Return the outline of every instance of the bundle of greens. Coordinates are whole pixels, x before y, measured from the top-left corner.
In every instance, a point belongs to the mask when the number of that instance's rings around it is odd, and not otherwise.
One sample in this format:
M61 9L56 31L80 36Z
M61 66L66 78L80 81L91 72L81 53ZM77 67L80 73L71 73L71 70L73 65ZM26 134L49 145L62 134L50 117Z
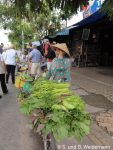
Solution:
M21 72L23 73L18 72L18 74L21 78L21 80L32 81L33 80L31 76L27 73Z
M22 100L21 105L20 107L22 112L27 115L31 115L33 117L32 124L36 132L43 134L53 133L54 137L55 137L56 141L59 141L69 137L74 137L79 140L81 139L90 132L90 126L91 120L89 114L84 110L85 106L85 104L81 97L74 95L74 93L69 89L70 85L67 83L57 83L53 81L49 81L42 78L35 81L35 82L31 89L31 93L29 97L27 97L23 102Z

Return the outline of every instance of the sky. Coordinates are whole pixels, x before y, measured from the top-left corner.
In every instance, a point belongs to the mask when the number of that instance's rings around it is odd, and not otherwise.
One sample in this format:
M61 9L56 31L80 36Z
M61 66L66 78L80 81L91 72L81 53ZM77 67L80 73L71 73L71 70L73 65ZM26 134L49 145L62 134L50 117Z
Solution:
M78 12L78 14L73 16L69 21L68 19L67 26L70 26L82 20L83 18L83 12Z
M0 44L3 43L4 43L4 46L8 46L10 43L8 39L8 35L6 34L10 31L6 31L2 29L0 29Z

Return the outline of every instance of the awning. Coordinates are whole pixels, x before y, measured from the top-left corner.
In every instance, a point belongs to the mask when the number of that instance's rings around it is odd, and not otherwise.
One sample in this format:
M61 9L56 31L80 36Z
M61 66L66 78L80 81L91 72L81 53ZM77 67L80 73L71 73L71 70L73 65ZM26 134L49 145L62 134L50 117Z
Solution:
M96 12L88 17L77 23L72 26L82 27L83 26L92 24L97 22L100 21L107 16L104 12L103 14L100 10Z
M59 35L63 36L61 35L69 35L69 31L72 29L82 27L86 25L89 25L97 22L102 20L103 18L107 16L104 12L103 14L99 9L98 11L88 17L77 23L72 25L72 26L65 28L55 34L58 36Z
M78 26L71 26L66 28L65 28L61 30L61 31L56 33L56 35L69 35L70 28L71 29L76 27Z
M88 17L77 23L72 25L72 26L65 28L60 31L59 30L56 34L56 36L62 36L69 35L70 30L75 28L84 27L84 26L92 24L102 20L103 19L108 15L106 14L101 12L101 10L98 10L98 11L94 13Z

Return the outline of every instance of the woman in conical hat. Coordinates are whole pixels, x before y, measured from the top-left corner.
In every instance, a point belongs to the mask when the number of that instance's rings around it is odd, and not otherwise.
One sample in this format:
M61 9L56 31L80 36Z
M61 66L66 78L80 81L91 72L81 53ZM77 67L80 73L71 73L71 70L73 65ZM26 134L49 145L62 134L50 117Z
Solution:
M70 63L71 65L70 61L69 56L70 58L70 54L66 44L64 43L59 43L61 44L57 44L51 45L55 51L56 57L53 61L51 65L47 75L47 79L52 80L54 80L60 82L69 82L70 80Z

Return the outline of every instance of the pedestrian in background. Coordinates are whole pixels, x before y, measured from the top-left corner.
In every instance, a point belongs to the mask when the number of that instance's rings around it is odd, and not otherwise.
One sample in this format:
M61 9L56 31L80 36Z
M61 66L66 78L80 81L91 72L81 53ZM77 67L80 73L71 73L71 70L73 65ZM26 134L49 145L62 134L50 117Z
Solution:
M24 64L28 62L28 52L25 50L20 56L20 62Z
M5 44L1 43L0 48L0 54L2 54L4 45Z
M7 48L5 48L2 53L2 55L5 63L6 58L6 54Z
M47 69L49 70L50 67L53 60L56 56L55 57L55 53L52 49L48 39L44 39L44 55L46 59L47 57Z
M31 62L31 75L36 78L40 76L41 74L41 63L43 59L43 57L39 50L38 51L36 44L35 46L34 44L33 49L29 54L29 62Z
M5 82L5 78L6 68L2 54L0 54L0 77L1 87L4 94L7 94L8 92L7 87ZM1 94L0 97L1 98L2 98Z
M14 85L15 83L15 75L16 61L16 57L18 56L16 50L14 49L14 45L11 45L7 51L6 52L6 56L5 60L7 72L6 77L6 83L8 83L10 74L11 74L12 82Z

